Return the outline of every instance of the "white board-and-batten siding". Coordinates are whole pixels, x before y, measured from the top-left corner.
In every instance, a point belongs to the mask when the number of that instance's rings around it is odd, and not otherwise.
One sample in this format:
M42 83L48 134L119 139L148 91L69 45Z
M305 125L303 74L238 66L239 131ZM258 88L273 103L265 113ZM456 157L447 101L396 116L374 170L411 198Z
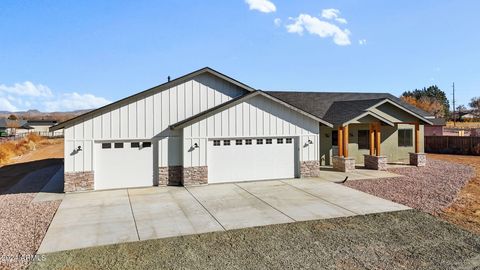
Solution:
M299 154L300 161L305 161L318 160L319 156L319 122L289 108L262 96L257 96L243 102L188 126L183 129L183 167L207 166L209 141L208 140L216 138L222 139L227 138L233 139L238 138L249 138L282 137L289 136L298 138ZM192 146L197 143L199 147L194 149ZM309 140L314 143L308 145ZM236 143L232 140L232 144Z
M229 100L244 94L246 90L210 74L201 74L190 80L173 87L139 99L133 100L127 104L115 106L107 111L100 112L88 119L76 123L65 128L65 172L93 171L95 165L94 144L103 141L114 141L123 142L147 140L152 141L155 155L158 159L153 161L160 166L182 165L182 146L181 132L170 131L169 126ZM74 152L80 146L83 151Z

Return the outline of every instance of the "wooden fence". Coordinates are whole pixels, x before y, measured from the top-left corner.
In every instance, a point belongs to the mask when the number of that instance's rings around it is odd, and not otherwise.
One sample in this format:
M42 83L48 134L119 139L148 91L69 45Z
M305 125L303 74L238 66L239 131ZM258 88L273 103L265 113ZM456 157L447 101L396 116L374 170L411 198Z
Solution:
M470 136L468 137L452 136L425 136L425 152L430 153L456 154L471 155L480 155L480 137L474 137Z

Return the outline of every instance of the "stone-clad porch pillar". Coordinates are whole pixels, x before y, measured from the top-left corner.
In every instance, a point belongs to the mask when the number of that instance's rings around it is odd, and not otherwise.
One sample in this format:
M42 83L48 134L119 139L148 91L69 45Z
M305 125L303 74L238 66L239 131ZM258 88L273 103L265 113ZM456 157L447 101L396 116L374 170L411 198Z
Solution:
M333 168L338 171L347 172L355 170L355 159L348 156L349 133L349 129L348 125L338 127L338 143L337 143L339 151L338 152L338 156L333 157Z
M387 170L387 157L381 155L381 123L370 123L369 130L369 148L370 152L369 155L364 155L364 162L365 168L369 169L378 170Z

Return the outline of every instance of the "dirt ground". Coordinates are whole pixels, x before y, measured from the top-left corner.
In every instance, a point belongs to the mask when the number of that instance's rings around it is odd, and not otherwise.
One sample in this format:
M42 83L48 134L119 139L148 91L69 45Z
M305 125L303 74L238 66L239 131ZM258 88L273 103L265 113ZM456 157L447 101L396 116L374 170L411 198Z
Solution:
M46 140L37 145L36 149L22 156L11 159L9 164L0 167L0 269L22 269L27 267L36 252L61 201L50 201L32 202L36 195L62 166L63 162L63 140ZM19 185L14 185L23 179L27 181Z
M416 210L403 211L323 220L291 223L228 231L104 246L53 253L41 254L30 268L35 269L221 269L434 269L474 269L480 265L480 236L461 229L440 219Z
M428 158L432 159L443 160L472 166L475 170L476 175L460 192L457 198L452 205L444 210L440 215L446 220L462 227L480 234L480 157L476 156L450 155L434 154L429 154Z
M37 149L22 156L11 159L9 163L0 167L0 193L6 191L29 173L36 170L55 165L63 164L63 139L45 140L37 146Z

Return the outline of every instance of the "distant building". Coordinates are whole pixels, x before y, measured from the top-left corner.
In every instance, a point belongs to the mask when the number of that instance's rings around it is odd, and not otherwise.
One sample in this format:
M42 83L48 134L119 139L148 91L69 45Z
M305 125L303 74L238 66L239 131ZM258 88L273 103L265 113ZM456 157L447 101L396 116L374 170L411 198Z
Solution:
M424 130L424 136L443 136L444 134L444 129L446 125L446 122L444 118L436 118L434 119L430 119L433 124L431 125L425 125Z
M5 118L0 118L0 136L9 136L19 134L27 133L33 129L33 128L29 126L27 121L25 120L12 120Z

